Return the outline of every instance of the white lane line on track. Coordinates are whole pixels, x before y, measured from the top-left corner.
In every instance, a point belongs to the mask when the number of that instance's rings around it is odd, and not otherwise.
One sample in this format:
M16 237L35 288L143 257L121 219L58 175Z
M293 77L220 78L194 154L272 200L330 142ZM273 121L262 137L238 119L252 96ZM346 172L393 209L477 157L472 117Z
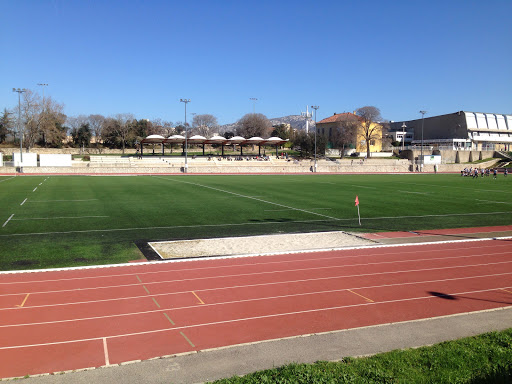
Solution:
M0 347L0 350L5 350L43 346L64 344L100 340L104 338L110 339L133 336L188 329L211 326L214 325L234 323L246 321L288 316L310 313L331 311L341 309L359 307L371 305L378 305L403 302L407 302L419 300L431 299L435 297L430 295L404 299L388 300L380 302L369 302L360 304L346 305L316 309L305 310L282 313L249 317L205 323L158 329L124 334L111 335L92 338L69 340L54 342ZM448 293L453 296L458 296L476 293L495 291L502 288L494 288L492 289L479 290L453 293Z
M39 218L23 218L11 219L14 220L18 221L35 220L44 220L63 219L74 219L93 218L106 218L110 216L79 216L77 217L59 217Z
M19 205L22 206L23 206L25 202L26 202L28 198L25 198L21 204Z
M2 226L3 227L5 227L12 218L14 215L13 213Z
M109 358L107 343L107 340L104 336L103 339L103 343L104 353L105 361L105 365L108 366L110 365Z
M285 273L309 271L327 269L331 270L335 269L346 268L346 266L324 266L326 267L305 268L273 271L249 273L227 275L198 277L150 282L144 283L147 285L161 284L182 282L191 281L207 280L240 277L244 277L262 275L271 275ZM348 278L366 276L377 276L389 274L393 274L428 271L450 269L476 267L494 265L508 264L512 263L512 260L502 261L503 262L473 264L452 266L406 270L380 272L335 276L334 278ZM0 295L0 297L7 296L30 294L43 294L93 290L108 289L136 286L140 285L137 282L132 284L124 284L112 286L91 287L83 288L77 288L65 290L30 292L20 292L4 294ZM333 278L333 276L325 278ZM306 280L298 280L301 281L308 281ZM391 264L394 262L388 262Z
M193 185L204 188L213 190L219 192L226 193L235 196L242 197L258 201L264 203L298 211L313 215L324 217L333 220L340 220L339 218L325 215L319 213L306 210L298 208L292 207L282 204L273 202L259 198L254 197L233 192L197 183L189 182L181 180L165 178L157 176L153 176L154 178L161 179L167 181L175 182Z
M150 275L166 273L194 271L246 267L265 265L265 266L279 264L300 263L314 261L341 260L358 258L362 259L370 257L375 257L396 256L396 252L381 252L377 253L367 253L360 255L346 255L323 257L296 258L288 260L252 262L204 267L185 268L177 270L168 269L164 270L159 269L156 271L142 271L136 273L140 275ZM0 285L29 284L49 282L71 281L97 279L133 276L133 273L121 273L114 274L55 279L19 281L0 282ZM509 252L480 253L476 255L467 255L449 256L437 258L410 259L402 260L383 261L372 264L436 260L459 259L484 256L494 256L508 254ZM487 246L473 247L470 246L451 248L442 251L448 251L469 250L473 249L484 250L489 247L495 252L501 247L508 247L508 245L491 245ZM401 255L412 254L417 255L421 253L432 254L431 249L424 249L409 251L407 250L400 253ZM357 265L355 264L343 264L347 266ZM359 264L360 265L367 265L367 263ZM151 265L157 267L153 264Z
M309 292L245 299L235 300L223 302L209 303L200 305L203 307L213 307L217 306L279 299L286 298L326 294L347 291L354 293L352 290L383 288L408 285L416 285L474 279L511 275L512 272L506 273L483 275L467 277L429 280L412 282L405 282L390 284L344 288L329 290ZM196 308L198 304L192 304L187 306L177 307L162 308L144 311L125 313L121 313L110 315L89 317L39 322L0 325L0 329L3 328L27 326L51 324L64 323L78 321L82 321L121 317L163 312L169 310L173 311L191 308ZM98 301L77 303L57 304L26 307L26 309L54 307L112 301L120 299L107 299ZM189 291L166 293L151 295L151 297L191 293ZM198 290L198 292L209 291L213 291L225 289L239 289L240 287L227 287L225 288L217 288ZM132 297L131 299L147 299L148 295ZM504 290L510 287L503 287L501 288L493 288L489 290ZM264 286L268 284L257 284L242 287L261 286ZM5 310L13 310L13 308L5 308ZM308 279L306 282L312 281Z
M298 250L283 252L284 251L252 254L240 254L220 256L214 256L202 259L194 258L167 259L159 261L159 264L188 263L196 263L200 261L242 259L272 256L285 255L316 254L326 252L364 250L386 248L404 248L413 246L418 247L419 243L403 243L399 244L385 244L357 246L333 247L334 248L318 249ZM156 266L155 262L151 261L141 262L136 264L130 263L111 264L75 267L65 267L49 269L40 269L13 271L0 271L0 275L38 274L47 272L78 271L135 267L139 267ZM504 237L481 238L434 241L426 242L421 243L421 246L453 244L461 243L484 242L491 242L503 240L511 240L512 236L502 236ZM0 235L0 237L5 237L5 235Z

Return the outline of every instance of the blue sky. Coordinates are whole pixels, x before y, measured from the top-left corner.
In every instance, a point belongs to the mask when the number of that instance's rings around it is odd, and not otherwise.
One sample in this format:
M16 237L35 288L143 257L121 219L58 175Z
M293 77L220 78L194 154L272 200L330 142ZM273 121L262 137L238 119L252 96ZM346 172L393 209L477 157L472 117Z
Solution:
M257 98L256 111L270 118L300 113L308 105L319 105L317 120L367 105L377 106L385 119L398 121L419 118L419 109L425 109L430 116L463 110L512 114L512 0L470 1L311 1L291 0L186 1L0 0L0 109L17 106L17 95L11 91L14 86L37 90L36 83L48 83L45 93L64 105L67 116L98 113L108 116L120 113L132 113L138 118L184 121L184 107L179 98L191 98L187 113L209 113L216 116L220 124L232 123L253 110L252 97Z

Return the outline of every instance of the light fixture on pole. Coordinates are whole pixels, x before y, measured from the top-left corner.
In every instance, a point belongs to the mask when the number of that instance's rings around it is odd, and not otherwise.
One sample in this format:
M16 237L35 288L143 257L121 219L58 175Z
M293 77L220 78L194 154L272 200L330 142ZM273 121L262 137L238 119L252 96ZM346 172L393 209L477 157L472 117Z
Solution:
M185 123L184 121L185 129L185 160L184 173L187 173L188 171L187 155L188 151L188 141L187 122L186 123L187 114L186 112L187 104L192 100L188 99L180 99L180 102L183 102L185 105Z
M316 117L316 113L319 108L319 106L311 106L312 110L313 108L315 112L314 113L315 129L315 133L314 152L314 172L317 172L317 134Z
M12 88L13 92L17 92L18 94L18 130L20 137L20 165L19 169L20 173L23 172L23 165L22 146L23 134L21 130L21 94L26 92L28 90L24 89L18 88Z
M248 98L253 101L253 114L255 114L255 107L256 101L259 99L255 98Z
M405 121L401 127L403 131L402 140L402 150L404 150L405 139L406 133L405 135L405 130L407 127L405 123Z
M420 171L423 172L424 162L423 154L424 136L424 115L428 112L424 110L421 110L418 112L422 114L422 119L421 138L421 148L420 152L421 156L421 163L420 167L421 167Z

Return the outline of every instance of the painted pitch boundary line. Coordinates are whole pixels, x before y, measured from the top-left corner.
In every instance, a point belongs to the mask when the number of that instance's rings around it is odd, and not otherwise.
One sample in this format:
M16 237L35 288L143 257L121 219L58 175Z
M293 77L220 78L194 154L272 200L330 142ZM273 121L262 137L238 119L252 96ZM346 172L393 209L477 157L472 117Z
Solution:
M38 187L35 187L32 192L35 192L36 191Z
M0 184L2 182L4 182L11 179L15 178L15 176L12 176L12 177L2 180L0 180Z
M167 181L183 183L197 186L225 193L236 196L254 200L265 203L302 212L323 217L328 218L332 220L341 220L338 218L321 214L298 208L288 206L283 204L277 203L262 199L225 190L218 188L213 187L206 185L179 180L159 177L160 176L152 176L155 178L161 179Z
M43 346L65 344L98 340L110 338L117 338L158 333L177 330L191 329L196 328L222 324L227 324L260 319L280 317L318 312L324 312L347 308L386 304L403 302L407 302L419 300L431 299L434 297L430 295L428 296L422 296L404 299L390 300L379 302L346 305L315 309L304 310L273 314L226 320L214 322L188 325L170 328L164 328L153 330L122 334L99 337L44 343L0 347L0 350L5 350ZM499 290L500 288L451 293L449 295L458 296L469 294L487 292ZM512 306L504 306L503 308L512 308Z
M263 265L282 264L299 263L315 261L340 260L358 258L395 255L394 251L389 253L382 253L348 256L329 257L292 260L274 261L254 263L249 263L229 265L183 269L177 270L181 272L234 268L258 266ZM497 256L509 254L510 252L507 251L503 252L483 253L477 254L453 256L429 258L383 261L352 264L345 264L335 265L331 267L356 267L374 265L381 265L401 263L443 260L466 259L485 256ZM71 278L40 280L36 280L13 282L0 282L0 285L28 284L83 280L87 280L100 278L103 279L117 277L133 276L130 273L128 274L117 274ZM136 276L137 280L142 283L139 275L146 275L177 272L172 270L166 270L162 271L157 271L139 272ZM422 253L431 253L431 250L418 250L413 252L404 252L401 254L406 254L411 253L415 254ZM467 247L463 248L449 249L453 251L464 249L482 249L478 247ZM130 286L128 285L120 285L118 286L107 286L111 288ZM76 288L79 289L95 289L93 288ZM159 283L149 281L148 284ZM287 271L296 271L288 269ZM44 291L37 293L46 293ZM69 290L57 291L60 292ZM0 297L4 295L0 294Z
M491 275L485 275L473 277L441 279L402 283L387 284L375 286L369 286L345 288L321 291L307 292L283 295L253 298L213 303L207 304L203 303L205 307L210 307L251 302L280 299L295 297L317 295L348 291L364 298L370 302L375 302L367 298L354 292L355 289L364 289L387 288L397 286L422 284L481 278L493 277L512 274L512 273L506 273ZM126 313L121 313L110 315L49 321L19 324L12 324L0 325L0 328L4 328L28 326L53 324L103 319L107 319L120 317L140 315L163 312L167 316L164 311L171 310L179 310L198 307L195 305L187 305L189 306L176 307ZM237 287L233 287L206 289L201 291L211 291L238 288L244 288L254 286L262 286L280 284L278 283L272 283L270 284L259 284ZM69 304L55 304L39 306L34 306L29 308L54 307L68 305L95 303L97 302L78 302ZM176 292L174 293L155 294L154 296L161 296L187 292ZM98 302L115 301L120 300L116 298L97 301ZM502 291L510 292L503 288L494 288ZM133 298L147 298L147 296L139 296ZM320 280L323 279L312 279L305 282ZM1 310L12 310L12 308L4 308ZM159 304L155 302L159 309ZM169 319L173 325L175 324Z
M2 226L3 227L5 227L12 218L14 215L13 213Z
M343 247L320 249L277 252L231 255L219 256L215 256L204 258L165 259L163 259L158 263L193 262L200 260L220 260L238 258L257 257L281 255L325 252L378 248L390 248L397 247L418 246L418 243L405 243L401 244L385 244L362 246ZM118 264L110 264L90 266L56 268L50 269L19 270L17 271L0 271L0 275L7 274L22 274L48 272L67 271L98 269L104 269L122 267L134 267L134 263L122 263ZM484 238L472 239L452 240L424 242L420 245L446 244L469 242L477 242L512 239L512 236L505 236L503 237ZM155 265L155 262L139 262L136 266L142 266Z
M20 218L14 219L12 220L19 221L38 220L44 220L63 219L74 219L93 218L107 218L111 216L79 216L77 217L59 217L39 218Z
M26 202L28 198L25 198L21 204L19 205L22 206L23 206L25 202Z
M31 200L30 203L40 203L57 202L76 202L93 201L97 201L100 199L82 199L80 200Z

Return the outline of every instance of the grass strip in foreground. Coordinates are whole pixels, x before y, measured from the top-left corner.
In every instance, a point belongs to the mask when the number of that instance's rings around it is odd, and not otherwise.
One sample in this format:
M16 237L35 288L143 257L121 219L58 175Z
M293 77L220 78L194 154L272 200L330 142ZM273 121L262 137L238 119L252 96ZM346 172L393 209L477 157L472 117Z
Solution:
M512 383L512 328L501 332L492 332L473 337L440 343L432 346L415 349L397 350L364 358L345 358L340 362L318 362L314 364L293 364L244 376L216 381L217 384L248 383L469 383L473 384L488 383Z

